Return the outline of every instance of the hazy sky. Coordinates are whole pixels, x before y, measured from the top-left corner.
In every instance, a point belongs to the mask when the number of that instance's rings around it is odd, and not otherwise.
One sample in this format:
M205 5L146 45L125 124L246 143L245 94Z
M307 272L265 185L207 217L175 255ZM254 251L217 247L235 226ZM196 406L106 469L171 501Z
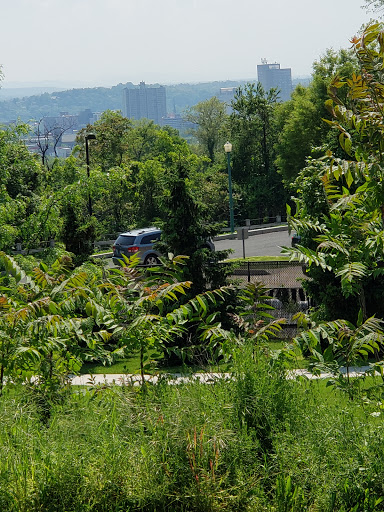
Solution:
M310 75L313 61L331 47L337 49L350 46L349 40L372 15L360 8L365 0L0 0L1 14L0 37L0 59L6 79L4 86L17 82L64 82L68 84L113 85L122 82L172 83L234 79L256 79L256 66L264 57L270 62L279 62L282 67L291 67L293 76Z

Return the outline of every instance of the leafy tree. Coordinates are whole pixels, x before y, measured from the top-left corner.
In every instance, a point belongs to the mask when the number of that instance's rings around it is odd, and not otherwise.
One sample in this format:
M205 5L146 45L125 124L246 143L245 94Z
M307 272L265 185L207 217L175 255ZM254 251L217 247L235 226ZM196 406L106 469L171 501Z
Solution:
M309 213L302 200L298 199L296 215L291 224L309 234L316 246L299 247L295 254L303 261L331 272L340 285L342 294L346 297L355 296L364 318L379 311L382 316L382 300L372 300L383 288L383 228L384 224L383 149L383 136L382 105L384 98L384 89L381 72L384 56L381 27L377 24L371 24L361 35L353 40L354 51L360 64L360 73L352 75L352 79L342 80L336 76L330 84L329 91L331 97L327 102L327 107L334 118L329 124L338 131L340 144L349 159L341 160L333 157L331 151L323 163L323 174L318 176L318 182L325 207L321 217L315 220ZM367 303L368 295L372 299Z
M309 266L308 274L312 279L304 285L327 319L342 317L355 321L359 308L363 313L364 319L376 312L384 315L384 311L380 302L371 301L376 290L382 289L380 253L375 246L382 226L377 221L377 213L367 210L365 199L365 185L361 185L354 193L350 193L345 185L340 192L338 183L327 182L327 174L331 171L327 165L318 166L317 179L305 180L303 172L298 178L302 181L301 192L308 188L304 182L312 183L313 198L308 202L303 194L296 203L297 209L295 217L289 218L293 228L303 234L303 244L289 250L294 255ZM313 212L308 211L315 201L315 197L319 200ZM318 217L315 211L319 212L322 204L322 211Z
M226 106L215 95L213 97L187 109L184 115L185 119L197 125L196 129L193 129L192 132L203 149L204 153L209 157L212 163L214 163L216 150L224 144L225 140L224 130L227 117L226 112Z
M107 291L111 309L115 317L123 322L122 342L125 350L139 352L140 356L140 372L144 383L144 373L149 350L162 353L168 359L178 363L199 360L200 362L217 361L223 357L230 358L234 341L234 335L225 329L220 318L220 307L226 302L229 291L228 287L211 290L195 295L192 291L193 283L185 280L188 258L184 256L176 256L168 261L164 259L164 265L146 270L135 268L137 261L131 260L121 269L111 271L101 287Z
M212 165L206 166L203 160L197 171L191 173L189 177L195 196L200 208L202 216L206 219L206 222L214 224L220 221L224 225L228 225L228 177L226 165L223 160Z
M286 186L290 185L296 178L300 170L304 168L308 157L319 157L324 152L323 147L325 146L333 151L339 157L345 156L337 141L337 134L323 119L331 119L329 112L326 108L325 103L328 98L328 88L334 75L347 78L351 77L357 66L357 61L352 51L343 49L337 52L329 50L317 61L313 65L313 76L309 87L305 88L299 85L292 94L292 99L277 106L277 117L278 135L275 147L276 155L276 165L284 180Z
M39 185L39 181L42 173L37 157L29 152L23 140L30 129L25 125L21 124L19 125L0 130L0 183L5 189L9 196L14 199L18 197L31 195L35 192Z
M0 298L0 391L2 383L1 379L6 375L16 380L37 377L31 384L43 389L35 389L37 397L49 399L50 394L60 390L67 374L78 371L83 361L96 359L103 362L112 360L117 355L121 356L119 349L113 346L112 339L116 343L120 327L116 323L110 308L108 297L98 285L96 272L88 273L81 268L73 270L73 262L66 254L49 267L43 263L33 269L32 274L26 274L12 258L4 253L0 252L0 266L4 273L11 275L15 283L13 287L3 288Z
M281 179L277 172L274 163L275 158L274 147L277 136L275 125L275 113L278 95L277 91L273 89L266 93L261 84L248 83L244 88L240 87L237 91L232 106L233 111L230 117L231 142L233 143L233 180L241 189L245 204L243 216L258 218L281 211L282 206L285 202L285 195Z
M137 220L137 211L135 191L135 186L132 180L132 172L129 167L125 166L109 168L108 172L103 172L98 169L93 169L91 180L91 189L93 208L93 215L97 220L97 230L99 234L114 233L127 229L135 224Z
M143 226L149 225L155 222L161 215L161 204L164 193L165 178L166 172L165 168L158 159L151 159L138 164L137 169L138 171L134 188L134 194L136 206L136 217Z
M318 111L312 100L310 90L299 85L292 94L292 99L280 105L277 110L277 121L281 128L279 136L276 145L276 165L284 180L285 184L289 185L294 180L298 173L305 165L306 160L312 153L313 146L321 144L321 134L315 133L321 131L321 122Z
M108 303L111 311L115 318L123 324L122 331L122 339L123 345L121 349L128 353L138 352L140 359L140 371L143 386L145 383L145 370L147 369L148 351L164 352L169 348L170 340L180 335L184 328L181 322L176 322L172 326L166 319L166 314L170 307L179 300L180 295L185 295L185 290L191 287L191 282L180 282L178 278L180 274L177 269L178 259L176 259L164 270L148 278L139 270L135 268L138 261L134 260L127 262L127 266L110 273L107 280L101 284L101 288L108 293Z
M0 130L0 189L1 203L0 207L3 212L0 221L2 235L0 244L3 249L9 248L17 241L23 242L26 247L44 240L48 240L58 232L58 203L47 184L47 174L42 168L37 156L30 153L23 140L29 129L25 124Z
M35 247L41 242L47 242L56 239L60 233L62 221L60 214L60 203L59 196L54 194L50 195L41 193L25 199L24 203L16 213L15 218L20 224L18 231L18 238L22 241L23 249L29 249Z
M76 186L68 186L61 200L61 204L60 213L62 218L61 239L65 244L66 250L77 256L76 262L80 263L86 259L93 251L93 242L96 237L96 228L97 222L94 216L89 216L87 198Z
M122 116L120 112L116 112L108 110L101 115L99 120L83 129L79 131L77 138L78 146L81 158L85 158L84 148L85 146L85 136L93 133L97 139L89 141L90 148L90 162L94 165L100 165L102 170L106 171L110 168L121 165L128 147L127 141L128 135L132 128L132 124L130 120Z
M241 338L240 346L250 342L254 356L260 354L260 345L268 341L270 337L276 337L281 329L286 319L275 319L269 312L274 308L266 302L271 298L266 287L260 282L248 283L245 288L241 289L237 297L238 301L235 313L231 315L235 323L239 329L239 334Z
M82 180L84 175L84 170L80 161L74 156L72 155L64 159L56 159L53 167L44 172L44 186L54 193L62 191L67 185L71 185Z
M71 330L71 321L66 321L61 314L60 305L46 292L53 291L54 286L67 274L66 260L56 263L56 270L59 278L52 275L48 278L44 271L44 267L35 270L36 281L25 274L12 258L1 252L0 257L0 264L7 274L11 274L18 285L17 293L11 297L3 294L0 299L0 396L2 393L5 376L14 380L24 380L30 375L37 376L36 385L40 384L43 380L53 383L54 375L62 362L66 361L64 373L70 371L74 371L76 367L74 353L71 358L68 351L69 345L64 345L65 331ZM10 289L3 289L9 293Z
M141 162L153 157L154 153L154 148L160 129L154 122L146 119L143 119L133 122L133 128L128 135L127 140L127 154L130 160Z

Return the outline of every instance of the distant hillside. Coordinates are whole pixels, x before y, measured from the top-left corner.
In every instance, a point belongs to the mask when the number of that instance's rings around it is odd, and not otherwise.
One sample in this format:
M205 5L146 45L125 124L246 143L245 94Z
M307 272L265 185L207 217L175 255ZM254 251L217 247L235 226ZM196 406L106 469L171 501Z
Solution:
M35 86L33 87L10 87L4 88L4 87L0 89L0 102L5 100L9 100L15 98L22 98L24 97L43 94L47 92L52 93L59 91L63 91L68 89L68 87L43 87Z
M80 88L62 91L48 92L42 94L0 101L0 122L7 122L14 120L28 121L32 119L39 119L45 116L58 116L62 111L71 114L76 114L88 108L93 112L102 112L108 109L115 110L122 110L122 92L125 87L134 88L134 84L130 83L120 84L112 87ZM245 84L248 80L238 81L221 81L191 84L166 85L167 99L167 112L182 113L185 109L218 94L221 87L237 87Z

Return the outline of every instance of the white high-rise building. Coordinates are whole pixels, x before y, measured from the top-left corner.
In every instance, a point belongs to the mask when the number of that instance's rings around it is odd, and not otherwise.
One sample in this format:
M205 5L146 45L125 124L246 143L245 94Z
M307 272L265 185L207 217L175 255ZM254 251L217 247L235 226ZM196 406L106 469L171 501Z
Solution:
M292 87L291 68L280 68L280 64L276 63L269 63L264 59L262 59L262 64L257 66L257 72L258 80L266 91L268 91L272 88L277 88L280 90L279 97L279 101L287 101L290 99L292 91Z

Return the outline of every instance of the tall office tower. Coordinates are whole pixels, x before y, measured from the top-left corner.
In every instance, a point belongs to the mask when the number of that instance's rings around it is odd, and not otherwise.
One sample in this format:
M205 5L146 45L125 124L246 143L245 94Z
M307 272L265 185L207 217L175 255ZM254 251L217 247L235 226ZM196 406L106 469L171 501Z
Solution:
M140 82L139 87L131 89L125 88L123 91L123 113L127 118L137 119L146 118L152 120L157 124L162 125L162 118L166 117L166 92L165 87L161 86L157 87L146 87L145 82Z
M280 68L280 64L276 63L267 63L267 59L262 59L262 64L257 66L257 72L258 80L266 91L268 91L272 88L277 88L280 90L279 99L281 101L289 101L292 91L292 87L291 68Z

